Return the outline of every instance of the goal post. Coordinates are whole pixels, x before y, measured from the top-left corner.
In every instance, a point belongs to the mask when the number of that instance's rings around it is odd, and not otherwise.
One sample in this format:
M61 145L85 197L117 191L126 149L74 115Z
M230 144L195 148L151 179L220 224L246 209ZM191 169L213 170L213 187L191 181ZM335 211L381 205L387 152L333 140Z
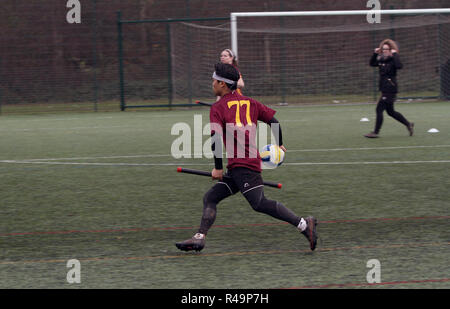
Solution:
M238 55L238 40L237 17L286 17L299 16L297 17L306 16L339 16L362 15L366 16L375 14L384 15L388 14L393 15L429 14L450 14L450 8L444 8L442 9L408 9L386 10L358 10L324 11L298 11L276 12L234 12L230 14L231 42L233 51Z
M370 57L383 39L390 38L397 42L403 67L398 73L399 99L442 98L450 99L450 9L427 9L423 10L391 10L276 12L237 12L225 17L146 20L124 20L118 14L118 55L121 109L144 107L196 106L195 101L214 102L216 98L211 89L211 78L215 63L219 62L220 52L231 47L238 56L238 66L245 84L243 94L254 98L265 104L306 104L313 103L330 104L375 102L379 95L377 69L369 66ZM379 13L381 18L380 23L369 23L366 17Z
M234 12L230 14L230 35L231 47L238 57L240 68L246 82L245 94L258 95L256 88L262 92L268 88L272 89L279 103L312 102L311 95L324 102L346 102L346 97L354 96L354 100L373 100L378 94L375 71L369 67L368 63L374 49L385 38L392 37L400 46L400 54L405 67L399 74L400 98L410 99L419 98L449 98L450 86L450 8L439 9L402 9L380 10L260 12ZM368 17L378 14L381 19L380 23L369 23ZM306 50L315 49L314 54ZM342 49L349 49L348 54ZM293 50L297 50L298 58ZM298 86L303 89L294 89ZM271 62L276 62L277 67Z

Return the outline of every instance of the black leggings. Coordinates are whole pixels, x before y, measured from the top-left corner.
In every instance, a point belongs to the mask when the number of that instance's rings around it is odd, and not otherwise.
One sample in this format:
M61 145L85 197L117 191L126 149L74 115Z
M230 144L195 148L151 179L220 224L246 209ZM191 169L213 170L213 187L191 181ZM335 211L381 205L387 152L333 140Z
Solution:
M204 196L203 201L203 213L198 233L206 234L216 219L217 208L217 204L224 199L240 191L244 196L254 210L271 216L275 218L289 223L297 227L301 219L289 209L279 202L267 199L264 195L264 191L262 183L262 179L260 173L244 168L237 168L232 170L231 177L215 184Z
M410 124L406 118L400 113L394 110L394 102L396 98L396 94L387 94L383 93L377 105L376 110L376 122L375 126L374 133L378 134L381 128L383 121L383 113L385 109L388 115L392 117L403 124L408 127Z

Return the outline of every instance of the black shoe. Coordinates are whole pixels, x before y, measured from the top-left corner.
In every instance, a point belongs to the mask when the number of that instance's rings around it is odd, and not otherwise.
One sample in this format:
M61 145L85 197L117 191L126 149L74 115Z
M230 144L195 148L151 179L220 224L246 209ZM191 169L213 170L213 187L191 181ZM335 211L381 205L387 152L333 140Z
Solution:
M198 233L191 238L181 242L175 244L177 248L183 251L190 251L194 250L198 252L199 251L200 251L204 248L205 244L205 237L201 238L200 234Z
M365 137L370 138L377 138L379 137L377 133L371 132L369 133L364 135Z
M409 136L412 136L414 132L414 124L412 121L407 128L409 132Z
M317 235L316 231L317 219L311 216L305 218L305 220L307 224L307 228L303 231L301 232L308 240L310 244L310 248L312 251L315 250L317 242Z

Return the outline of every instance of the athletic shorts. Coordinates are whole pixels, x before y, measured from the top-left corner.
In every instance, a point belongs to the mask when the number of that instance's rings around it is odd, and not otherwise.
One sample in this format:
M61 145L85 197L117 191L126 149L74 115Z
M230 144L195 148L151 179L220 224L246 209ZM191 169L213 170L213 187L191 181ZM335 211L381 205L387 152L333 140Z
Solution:
M250 169L243 167L235 167L227 172L226 175L230 177L224 177L223 180L218 182L227 186L231 194L233 195L240 191L243 195L244 194L251 191L257 188L263 187L263 180L260 172L254 171Z

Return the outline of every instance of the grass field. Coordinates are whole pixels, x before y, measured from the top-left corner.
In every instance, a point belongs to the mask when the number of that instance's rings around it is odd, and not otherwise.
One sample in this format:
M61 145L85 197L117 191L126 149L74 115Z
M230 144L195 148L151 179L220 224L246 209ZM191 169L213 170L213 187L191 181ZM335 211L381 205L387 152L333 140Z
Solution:
M208 109L183 109L171 111L144 110L120 112L68 113L0 116L0 288L287 288L450 288L450 191L450 102L396 104L397 110L416 123L416 134L410 138L405 127L386 116L380 139L367 139L362 136L374 128L375 105L276 107L283 130L283 137L288 151L282 167L262 172L265 179L284 183L281 190L265 188L266 197L278 200L301 216L313 215L318 218L320 239L317 250L311 253L305 238L293 227L252 210L240 193L219 204L217 221L209 233L205 249L199 253L179 252L173 243L190 237L196 232L201 216L203 195L213 183L209 178L175 173L178 166L208 170L212 169L212 159L174 158L169 154L176 136L170 135L174 123L185 122L193 126L194 114L203 115L203 126L208 122ZM370 270L366 264L372 258L381 262L381 284L369 285L365 277ZM69 284L66 279L69 259L79 259L81 266L81 283ZM431 128L437 128L440 133L426 133ZM359 122L362 117L370 118L370 122Z

